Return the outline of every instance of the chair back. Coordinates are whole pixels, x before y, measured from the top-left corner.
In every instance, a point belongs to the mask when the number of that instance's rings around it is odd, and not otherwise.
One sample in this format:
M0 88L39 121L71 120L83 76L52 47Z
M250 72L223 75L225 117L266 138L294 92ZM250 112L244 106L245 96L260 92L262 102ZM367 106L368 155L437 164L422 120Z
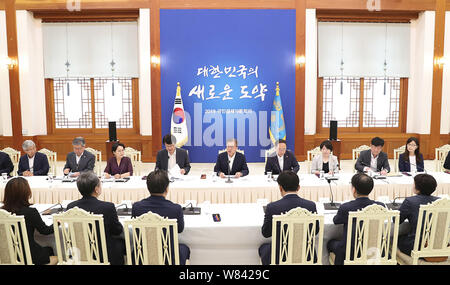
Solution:
M140 175L141 167L142 164L141 151L136 150L130 147L126 147L124 151L124 155L130 158L132 163L133 171L133 175Z
M32 261L25 221L24 217L9 213L9 212L0 208L0 265L33 265Z
M384 265L397 265L396 254L399 225L399 211L395 210L390 210L378 204L372 204L359 211L349 212L347 235L346 254L344 265L365 265L369 264Z
M179 265L179 251L178 236L177 219L172 219L164 218L152 212L149 212L136 218L124 222L124 227L126 247L127 265L135 264L150 265Z
M394 149L394 158L395 172L397 173L399 172L398 161L399 163L399 158L400 154L404 153L406 148L406 146L404 145L396 149Z
M275 156L276 154L276 148L275 146L270 149L268 150L265 150L265 164L267 164L267 160L269 156Z
M413 264L417 266L420 257L431 257L450 256L450 234L449 230L450 222L450 198L441 198L429 204L420 206L414 246L413 250L411 252L411 256L413 259Z
M308 173L311 173L311 165L313 158L317 155L321 154L321 150L319 146L317 146L317 147L311 150L307 151L307 159L308 169Z
M287 265L288 264L301 264L318 265L322 264L323 233L324 231L324 217L320 215L312 213L305 209L297 207L282 215L274 215L272 225L272 243L271 264ZM319 228L316 234L317 226Z
M436 172L442 172L444 171L444 167L443 167L445 160L447 156L450 151L450 144L447 144L435 149L435 166Z
M50 166L48 174L51 175L56 176L56 167L57 157L57 153L49 150L45 148L42 149L38 151L46 155Z
M89 147L88 147L84 149L89 152L95 156L95 162L94 171L99 177L102 173L101 166L102 156L102 152Z
M77 207L75 207L63 213L53 215L54 232L58 259L58 264L67 265L108 265L107 247L103 219L103 215L95 215Z
M355 166L356 162L359 157L360 153L365 150L369 150L370 148L371 147L366 145L362 145L355 149L352 149L352 163L353 167ZM356 170L355 171L356 173Z
M12 162L14 166L12 173L13 176L17 174L19 161L20 160L21 152L14 149L10 147L7 147L0 151L7 153L9 155Z

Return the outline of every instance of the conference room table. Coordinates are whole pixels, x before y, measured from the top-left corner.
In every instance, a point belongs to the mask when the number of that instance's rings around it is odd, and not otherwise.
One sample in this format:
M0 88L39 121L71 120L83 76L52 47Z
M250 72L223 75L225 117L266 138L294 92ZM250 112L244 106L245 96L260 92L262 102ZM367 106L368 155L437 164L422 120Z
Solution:
M256 203L258 199L266 199L270 202L275 201L281 198L277 182L262 175L250 175L236 179L231 179L233 183L226 183L227 179L213 178L208 175L206 179L202 179L198 176L187 175L169 184L168 198L175 203L183 204L188 200L195 200L198 204L207 201L216 204L239 203ZM354 173L339 173L339 180L328 182L312 174L299 174L300 182L299 196L315 202L324 202L331 199L331 192L335 201L352 200L351 186L350 181ZM64 182L60 179L55 179L51 182L42 177L27 177L32 191L31 203L50 204L61 203L65 200L75 200L82 198L74 182ZM142 177L134 176L127 182L116 182L109 180L102 182L102 193L99 199L119 204L124 200L135 202L150 196L145 181ZM386 197L392 200L398 197L407 197L413 195L413 176L400 175L396 177L388 177L384 179L375 179L374 189L369 197L376 200ZM428 173L434 176L439 185L433 195L450 195L450 174L444 173ZM0 184L0 201L3 201L5 181Z
M188 245L191 251L190 265L260 265L258 249L261 244L271 242L271 238L264 238L261 232L264 216L263 204L258 201L258 203L224 204L197 204L202 210L201 215L184 215L185 227L183 232L179 234L179 242ZM328 240L341 238L343 234L343 225L334 225L333 220L336 210L325 210L322 203L316 203L318 214L324 215L324 232L322 258L322 264L329 264L327 246ZM56 255L56 249L54 235L42 235L36 232L35 239L40 245L53 247ZM52 205L50 204L34 204L40 213ZM51 215L41 215L47 225L54 223ZM220 214L221 222L213 222L212 214ZM121 222L132 218L129 216L118 216ZM408 229L406 227L402 232Z

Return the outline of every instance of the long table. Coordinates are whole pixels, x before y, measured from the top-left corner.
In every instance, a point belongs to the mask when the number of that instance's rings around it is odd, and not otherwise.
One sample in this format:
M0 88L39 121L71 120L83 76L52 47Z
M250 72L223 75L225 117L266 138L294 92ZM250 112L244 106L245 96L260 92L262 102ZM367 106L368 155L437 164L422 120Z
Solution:
M218 178L215 182L209 176L206 180L196 176L187 176L170 184L168 198L169 200L181 204L188 200L194 200L200 203L207 201L218 204L235 203L255 203L260 199L266 199L270 202L281 198L277 182L268 179L264 176L252 175L237 179L233 179L233 183L225 183L225 179ZM316 202L329 200L332 192L334 200L342 201L352 199L351 187L350 183L353 173L341 173L338 180L328 184L326 180L322 180L311 174L300 174L300 187L299 196ZM61 180L47 181L47 177L29 177L28 180L32 189L32 195L31 202L36 203L47 204L60 203L66 200L75 200L81 198L75 182L62 182ZM132 178L127 182L106 182L102 183L103 194L98 199L120 204L123 200L138 201L149 196L149 192L146 187L146 181L137 176ZM392 200L397 197L407 197L413 195L413 177L402 175L398 177L389 177L383 180L375 180L375 187L369 197L377 200L384 196ZM434 195L450 195L450 175L445 173L429 173L436 178L438 185ZM0 201L3 201L5 182L0 182Z

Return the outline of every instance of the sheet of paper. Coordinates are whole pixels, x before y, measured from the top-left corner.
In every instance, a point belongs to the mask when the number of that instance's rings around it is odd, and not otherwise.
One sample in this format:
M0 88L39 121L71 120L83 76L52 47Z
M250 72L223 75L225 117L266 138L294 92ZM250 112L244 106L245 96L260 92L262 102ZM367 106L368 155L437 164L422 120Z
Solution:
M182 174L180 172L181 170L178 164L174 164L176 165L168 171L169 173L169 177L180 178L182 177Z

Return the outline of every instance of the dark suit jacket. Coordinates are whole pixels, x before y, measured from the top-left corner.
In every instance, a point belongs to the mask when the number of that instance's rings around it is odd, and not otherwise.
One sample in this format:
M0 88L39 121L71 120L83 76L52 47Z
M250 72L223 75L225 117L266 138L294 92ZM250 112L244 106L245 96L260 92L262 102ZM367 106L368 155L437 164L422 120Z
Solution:
M218 175L221 171L222 172L227 175L234 175L238 172L241 172L243 177L249 174L249 172L246 161L245 157L242 153L236 152L232 167L230 173L228 173L229 169L228 157L228 153L226 151L219 154L217 160L214 170Z
M79 164L76 163L76 155L74 152L70 152L67 156L66 159L66 163L64 167L64 169L69 168L71 172L73 172L92 171L94 169L95 163L95 156L87 151L84 151L79 161Z
M183 149L179 148L176 148L176 162L180 168L181 169L185 169L185 174L186 176L189 172L191 167L187 151ZM168 171L168 165L169 155L167 149L163 149L159 151L157 155L157 159L155 169L161 169L167 171Z
M400 154L398 164L400 173L401 172L410 172L411 170L411 166L409 160L409 155L407 158L408 160L405 161L404 158L405 158L405 154ZM416 167L418 172L423 172L424 170L424 163L423 156L424 155L420 154L420 163L417 158L416 156Z
M366 150L361 152L359 157L355 165L355 169L359 171L359 172L363 172L364 171L364 167L370 167L371 159L371 150ZM380 172L382 168L387 170L387 172L390 172L390 168L387 154L384 152L380 152L378 156L377 163L377 172Z
M33 174L35 176L43 176L47 175L49 170L49 166L48 159L46 155L38 152L36 152L34 157ZM29 171L29 164L28 155L26 154L20 158L19 162L18 171L18 175L21 176L25 171Z
M91 197L84 197L79 200L70 203L66 208L69 209L76 207L83 209L94 214L102 214L103 216L107 248L109 262L114 265L120 264L124 263L125 246L124 239L117 236L123 233L123 225L119 222L116 209L113 203L109 202L101 201L94 197L90 196ZM99 256L102 256L101 251Z
M178 234L184 230L184 218L183 211L181 206L170 201L161 196L151 196L147 198L133 204L132 209L132 217L137 217L142 215L150 211L164 217L171 219L177 219Z
M447 155L446 159L443 166L445 169L449 169L450 171L450 151Z
M359 210L364 208L375 203L384 207L383 203L371 200L366 197L361 197L349 202L342 204L339 208L337 213L333 219L334 224L338 225L339 224L343 224L343 239L340 240L338 244L340 245L338 247L339 251L335 252L336 256L336 260L341 259L342 261L345 259L347 236L347 232L349 212ZM355 231L355 227L353 227L352 236L354 236ZM354 237L351 238L354 239Z
M29 207L25 207L14 213L17 215L23 215L24 217L27 230L27 234L33 263L39 265L46 264L50 262L49 258L51 250L50 251L46 248L39 245L34 239L34 234L36 229L41 235L46 235L53 234L54 230L53 226L47 226L43 221L38 211L34 208Z
M420 205L426 205L440 198L434 196L420 195L414 195L416 196L409 197L404 200L399 209L400 213L400 223L403 223L406 219L409 221L410 229L409 233L404 236L399 236L398 245L399 249L406 254L410 255L412 249L413 249L418 220Z
M0 153L0 176L2 172L3 173L8 173L9 176L12 171L13 171L14 167L14 166L9 155L7 153L1 152Z
M280 166L278 160L278 156L276 152L271 155L267 158L267 162L265 168L265 174L268 172L272 172L272 174L280 174L280 171L288 170L292 171L296 173L299 171L299 165L295 156L291 151L287 150L283 158L283 166Z
M262 228L262 235L267 238L272 236L272 220L273 215L278 215L283 214L294 208L299 207L303 208L311 212L315 213L317 212L315 203L311 201L302 198L295 194L290 194L283 197L283 198L277 201L270 203L267 205Z

